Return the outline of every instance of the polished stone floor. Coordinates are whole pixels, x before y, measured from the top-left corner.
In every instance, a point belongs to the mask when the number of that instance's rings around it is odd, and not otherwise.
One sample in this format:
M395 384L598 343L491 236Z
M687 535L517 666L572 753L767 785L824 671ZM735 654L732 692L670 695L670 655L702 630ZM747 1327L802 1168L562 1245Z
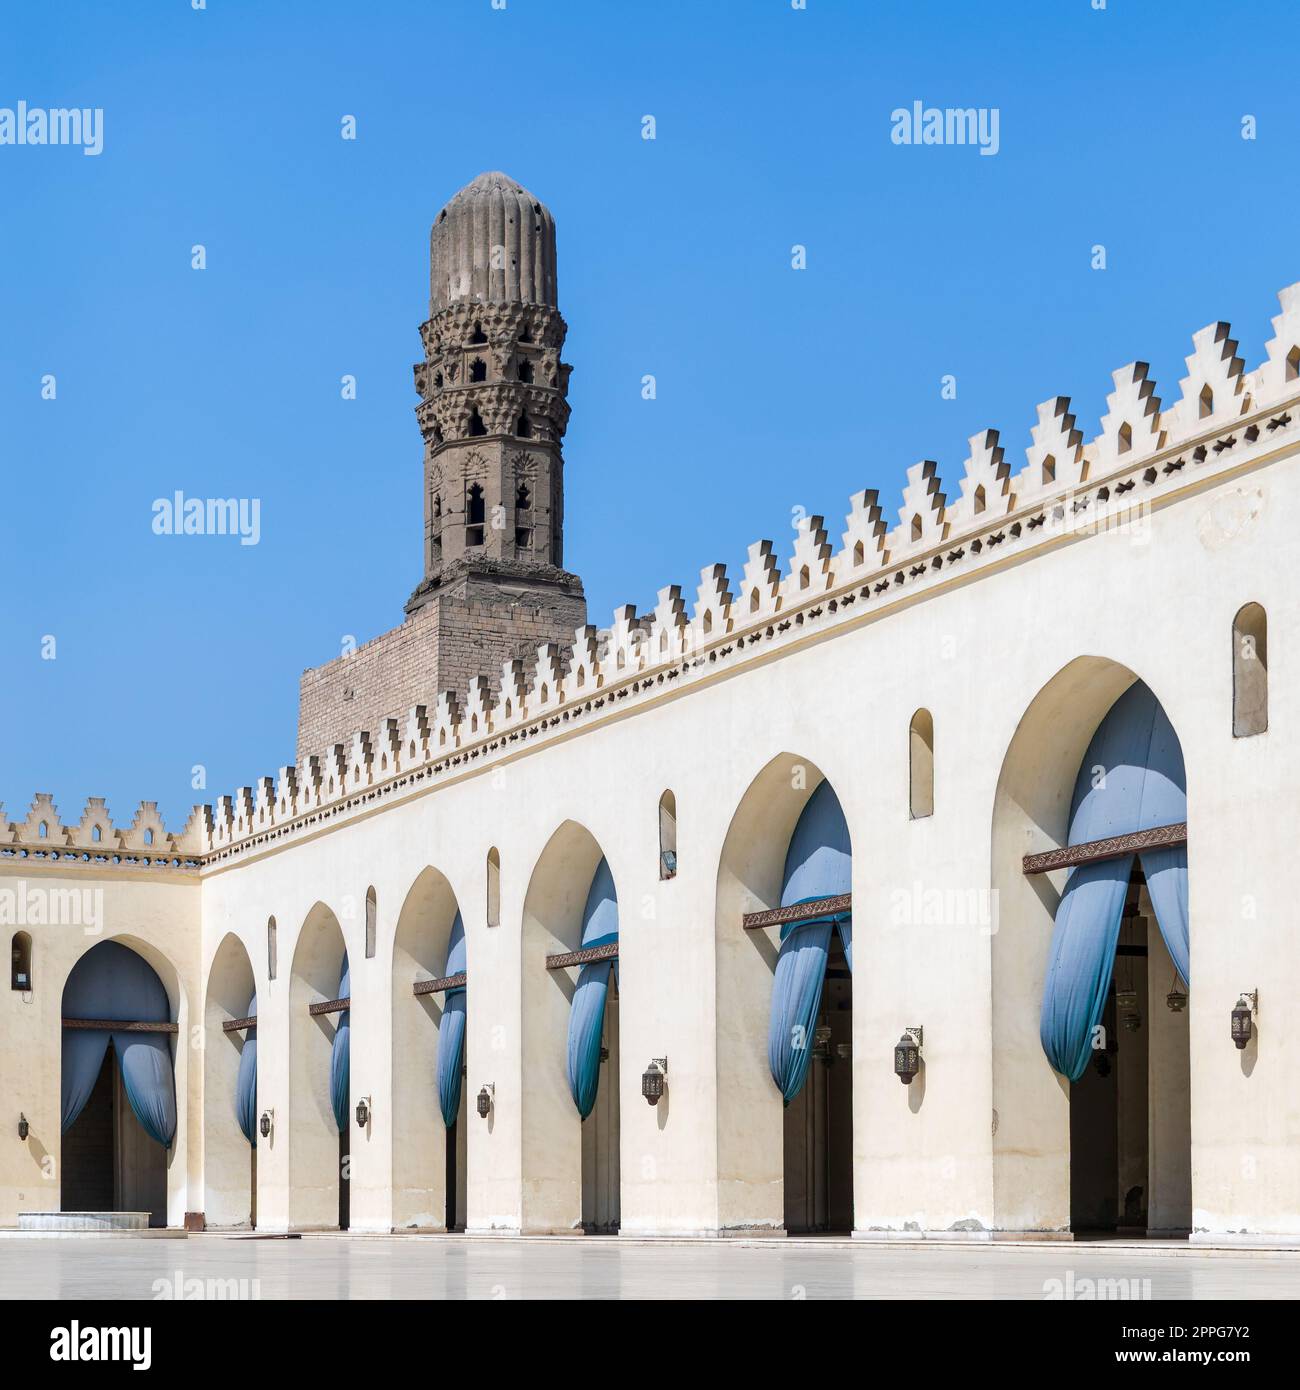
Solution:
M116 1236L47 1238L14 1236L0 1240L0 1299L155 1298L183 1291L185 1296L332 1299L476 1298L539 1299L677 1298L696 1299L898 1298L919 1299L1089 1297L1088 1280L1137 1280L1121 1296L1160 1299L1268 1299L1300 1297L1300 1252L1195 1251L1184 1245L900 1246L809 1240L763 1241L636 1242L596 1238L339 1237L310 1235L300 1239L235 1238L209 1234L190 1238ZM248 1280L241 1288L221 1287L219 1280Z

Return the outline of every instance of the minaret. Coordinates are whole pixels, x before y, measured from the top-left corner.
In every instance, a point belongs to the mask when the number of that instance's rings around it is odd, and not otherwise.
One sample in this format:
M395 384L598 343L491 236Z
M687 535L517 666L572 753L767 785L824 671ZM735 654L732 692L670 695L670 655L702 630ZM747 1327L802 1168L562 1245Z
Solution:
M484 173L458 192L436 217L431 233L430 319L421 328L425 356L413 371L420 400L417 415L425 443L424 577L405 606L409 615L448 592L475 602L551 597L585 609L581 580L563 569L563 460L560 446L568 420L567 385L571 368L560 360L567 329L557 306L555 223L549 211L528 191L502 173ZM576 616L564 635L568 641L581 616Z
M570 368L559 360L567 329L556 303L556 233L550 212L529 193L502 173L486 173L465 187L439 213L432 228L430 317L421 330L425 356L414 370L424 451L424 575L407 602L402 625L301 676L298 757L322 753L361 730L373 732L447 690L464 697L476 676L498 688L504 663L518 659L530 668L544 643L568 647L587 616L581 580L563 569L563 461L560 444L568 421L567 386Z

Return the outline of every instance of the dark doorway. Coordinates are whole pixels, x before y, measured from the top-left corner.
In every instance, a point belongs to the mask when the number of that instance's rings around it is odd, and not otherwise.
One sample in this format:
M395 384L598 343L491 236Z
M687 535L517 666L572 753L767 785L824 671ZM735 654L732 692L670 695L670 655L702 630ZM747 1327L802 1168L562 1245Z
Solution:
M338 1226L341 1231L349 1228L350 1191L350 1159L349 1134L346 1126L339 1132L339 1179Z
M166 1226L167 1198L166 1149L146 1133L131 1108L122 1083L115 1047L110 1043L89 1100L62 1140L61 1210L66 1211L148 1211L150 1227Z
M853 1226L852 1069L852 981L838 932L832 932L825 979L812 1039L812 1060L804 1086L786 1108L784 1118L784 1195L786 1232L790 1234L851 1233Z

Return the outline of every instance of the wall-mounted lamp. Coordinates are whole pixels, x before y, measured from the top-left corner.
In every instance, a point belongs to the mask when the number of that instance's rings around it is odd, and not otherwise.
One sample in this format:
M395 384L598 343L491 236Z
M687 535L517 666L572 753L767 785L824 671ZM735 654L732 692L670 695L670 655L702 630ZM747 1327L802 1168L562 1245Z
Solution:
M1252 1015L1258 1012L1258 991L1242 992L1231 1014L1231 1035L1237 1050L1244 1050L1253 1035Z
M904 1085L909 1085L918 1073L921 1060L920 1054L923 1041L923 1028L919 1026L912 1026L905 1029L894 1049L894 1071Z
M477 1097L476 1106L478 1115L483 1119L487 1119L493 1107L495 1088L494 1083L488 1083L481 1087Z
M364 1130L370 1121L372 1114L369 1096L363 1096L357 1103L355 1113L356 1121L359 1128Z
M29 1123L24 1114L20 1112L20 1117L18 1125L18 1134L21 1141L26 1141L29 1134Z
M641 1094L652 1107L657 1105L664 1093L667 1067L667 1058L652 1058L642 1076Z
M273 1126L273 1117L274 1113L273 1109L267 1109L261 1114L259 1125L259 1131L261 1136L264 1140L270 1138Z

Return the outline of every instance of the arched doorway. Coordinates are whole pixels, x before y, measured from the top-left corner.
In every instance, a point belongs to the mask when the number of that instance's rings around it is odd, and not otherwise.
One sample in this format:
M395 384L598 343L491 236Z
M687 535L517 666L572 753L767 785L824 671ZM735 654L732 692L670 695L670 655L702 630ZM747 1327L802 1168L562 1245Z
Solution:
M596 840L585 828L569 820L553 834L535 868L525 898L523 925L523 1078L524 1229L614 1233L620 1220L620 1065L617 992L618 902L612 873Z
M721 1229L783 1229L792 1233L850 1231L853 1223L851 848L843 813L832 786L813 763L782 753L760 772L742 799L728 832L719 867L715 930L717 999L719 1198Z
M1186 839L1186 781L1180 742L1153 691L1124 668L1091 657L1074 662L1049 683L1022 720L1004 763L994 817L994 885L1000 894L999 930L993 942L995 1199L1001 1229L1185 1233L1191 1224L1190 1085L1187 980L1190 966Z
M257 1013L254 975L249 955L241 939L232 932L224 937L213 958L206 995L204 1054L204 1205L206 1224L214 1227L249 1226L256 1225L257 1094L257 1029L244 1024Z
M350 974L344 937L334 912L319 902L308 912L295 947L290 988L289 1188L290 1224L292 1229L348 1228L348 1199L350 1092Z
M62 997L61 1131L60 1195L62 1211L146 1212L150 1227L168 1224L168 1161L178 1122L172 1039L179 1029L166 988L150 963L124 943L111 940L96 944L77 961L68 977Z
M464 1084L467 985L454 982L466 972L464 925L451 884L437 869L425 868L410 889L399 915L394 945L392 973L393 1219L394 1229L464 1229L466 1221L467 1175L467 1128Z

